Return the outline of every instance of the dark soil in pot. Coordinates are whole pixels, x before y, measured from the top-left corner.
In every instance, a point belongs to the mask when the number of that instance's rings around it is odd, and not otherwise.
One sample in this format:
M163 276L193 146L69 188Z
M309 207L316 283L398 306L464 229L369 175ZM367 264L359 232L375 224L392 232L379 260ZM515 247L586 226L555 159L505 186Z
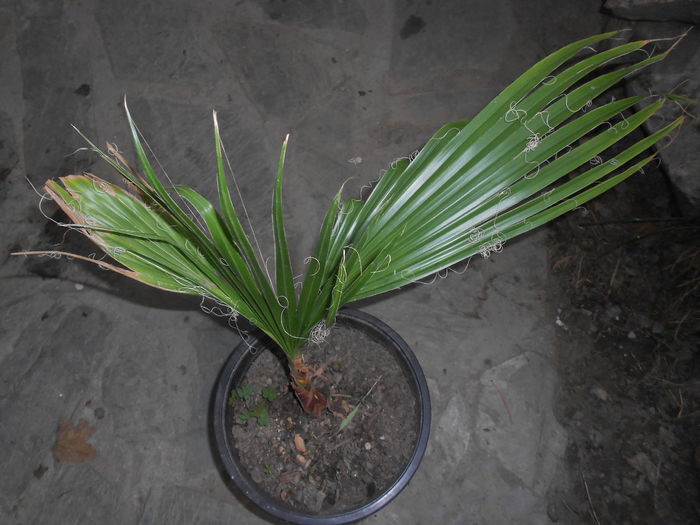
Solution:
M395 355L370 333L358 329L351 323L340 319L325 342L309 350L305 360L321 374L332 408L319 419L305 415L290 388L285 357L268 349L262 350L234 387L243 388L244 398L234 393L225 415L225 430L230 433L243 467L258 487L280 503L298 512L315 515L336 514L363 506L389 488L403 472L413 455L420 427L420 407L407 377L407 372ZM267 425L260 425L260 418L245 418L261 406L267 407ZM272 401L265 400L263 394L272 390L279 396ZM342 422L360 405L348 425L341 429Z

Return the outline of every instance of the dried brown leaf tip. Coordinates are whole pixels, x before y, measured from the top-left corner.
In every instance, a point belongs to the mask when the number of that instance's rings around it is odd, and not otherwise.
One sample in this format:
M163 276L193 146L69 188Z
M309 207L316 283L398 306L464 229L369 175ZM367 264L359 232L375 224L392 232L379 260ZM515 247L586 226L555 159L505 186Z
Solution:
M57 462L82 463L92 460L96 454L95 448L86 441L91 437L95 430L86 421L82 420L75 426L70 420L61 420L58 426L56 441L53 448L54 457Z

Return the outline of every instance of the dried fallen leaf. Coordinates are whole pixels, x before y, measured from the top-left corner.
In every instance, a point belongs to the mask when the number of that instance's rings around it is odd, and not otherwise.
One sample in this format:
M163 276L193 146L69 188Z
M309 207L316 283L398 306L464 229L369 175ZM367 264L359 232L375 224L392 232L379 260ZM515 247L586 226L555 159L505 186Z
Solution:
M87 439L94 433L95 429L89 425L85 420L80 420L79 424L74 426L72 422L68 420L63 420L59 422L56 439L53 449L54 458L57 462L82 463L92 460L96 454L95 448L91 444L87 443Z
M305 454L308 452L303 438L298 434L294 434L294 444L297 451L303 454Z
M286 471L279 475L278 480L281 483L289 483L294 484L298 483L301 476L300 472L297 470L293 471Z
M288 501L292 493L293 495L293 490L292 490L288 488L281 491L280 496L283 501Z
M329 379L323 375L325 370L326 365L322 364L313 374L313 378L320 378L325 380Z
M299 453L296 457L296 460L299 465L305 468L310 464L310 460L308 460L303 456Z
M338 418L343 419L348 412L343 412L343 406L341 400L337 399L331 399L328 407L331 413ZM325 419L322 424L327 422L329 420ZM344 401L344 399L343 402L348 403Z
M42 464L40 464L33 472L35 478L39 479L48 471L48 467L47 467Z

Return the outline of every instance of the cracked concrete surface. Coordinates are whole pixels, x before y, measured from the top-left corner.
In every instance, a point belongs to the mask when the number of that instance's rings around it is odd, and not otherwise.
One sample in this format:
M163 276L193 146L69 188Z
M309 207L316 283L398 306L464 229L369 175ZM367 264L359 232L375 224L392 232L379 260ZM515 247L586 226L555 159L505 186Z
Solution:
M262 246L270 246L269 208L275 161L285 133L292 132L287 164L286 210L289 235L298 268L311 246L327 204L344 180L348 195L355 195L393 159L414 152L442 123L472 116L522 70L555 48L603 29L598 1L521 3L514 0L415 2L205 1L194 3L78 0L46 1L0 2L0 168L2 317L0 321L0 442L4 451L0 481L0 520L5 523L215 523L258 524L267 520L229 491L216 470L207 433L207 408L216 374L240 338L222 322L198 312L198 301L152 290L75 261L9 257L11 250L61 247L87 255L95 249L73 233L65 235L39 213L39 199L24 179L39 187L45 179L82 170L108 173L105 167L83 151L71 123L101 144L109 140L130 153L121 101L125 92L135 118L172 181L195 186L206 195L214 194L214 157L210 112L216 107L229 155ZM513 243L489 260L473 260L466 271L428 285L416 285L358 305L397 329L415 351L429 380L434 410L431 444L419 471L398 500L366 522L378 524L547 523L547 493L559 468L567 437L551 413L558 378L552 364L557 316L547 299L548 267L542 232ZM98 452L94 460L78 465L55 463L51 451L59 419L85 420L96 429L90 441ZM44 214L59 218L51 202L41 203Z

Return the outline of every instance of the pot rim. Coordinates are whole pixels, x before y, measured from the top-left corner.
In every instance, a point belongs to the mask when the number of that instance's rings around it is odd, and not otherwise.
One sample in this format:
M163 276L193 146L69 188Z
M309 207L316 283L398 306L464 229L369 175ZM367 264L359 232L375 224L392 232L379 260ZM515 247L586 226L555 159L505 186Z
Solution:
M276 499L263 492L256 486L234 458L226 433L225 418L227 394L234 376L250 352L250 347L261 339L251 335L252 342L242 341L234 350L224 366L217 380L213 410L213 428L218 457L222 463L227 474L236 485L250 500L267 513L283 520L301 525L338 525L356 522L375 513L384 507L398 495L407 485L417 470L427 447L431 418L430 398L427 383L420 364L408 345L394 330L376 317L358 310L343 308L338 313L338 318L352 321L380 334L391 342L397 355L403 360L410 374L407 379L413 382L419 408L419 422L417 439L410 460L392 484L375 498L362 506L336 514L316 515L299 512L277 503Z

